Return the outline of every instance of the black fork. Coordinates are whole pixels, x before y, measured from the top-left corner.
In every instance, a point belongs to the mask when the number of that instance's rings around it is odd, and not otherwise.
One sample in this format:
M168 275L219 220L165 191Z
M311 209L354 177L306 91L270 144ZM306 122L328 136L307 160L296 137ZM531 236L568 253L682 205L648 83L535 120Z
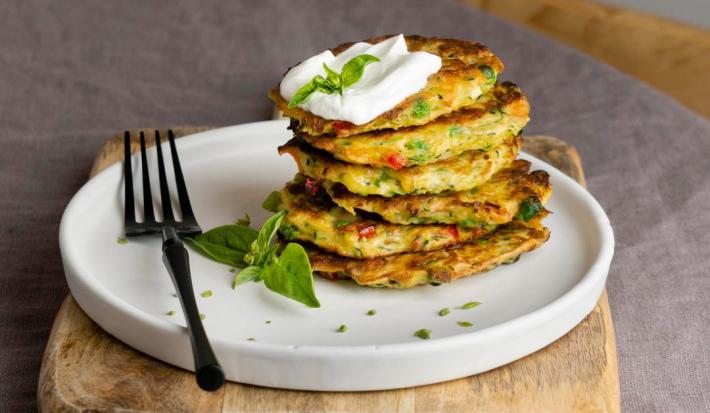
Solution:
M182 221L176 221L173 211L163 158L160 135L156 129L155 141L158 163L159 182L163 221L156 221L153 209L153 202L148 168L144 133L140 131L142 182L144 206L144 221L136 222L131 159L131 134L126 130L124 137L125 219L125 233L127 237L161 234L163 242L162 248L164 264L170 274L186 318L188 331L192 346L197 383L202 389L210 391L219 389L224 383L224 373L215 356L206 335L197 307L191 279L188 254L179 236L194 236L202 233L194 215L188 195L175 144L172 130L167 131L171 153L177 191L182 217Z

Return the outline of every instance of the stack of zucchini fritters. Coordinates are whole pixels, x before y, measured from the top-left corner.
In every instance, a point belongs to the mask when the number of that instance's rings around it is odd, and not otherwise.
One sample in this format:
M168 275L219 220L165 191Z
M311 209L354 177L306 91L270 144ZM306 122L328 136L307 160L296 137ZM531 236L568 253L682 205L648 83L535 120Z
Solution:
M425 51L442 57L442 69L429 77L424 88L368 123L360 125L322 118L298 108L290 108L276 88L269 95L291 121L294 138L279 148L279 152L291 154L298 166L300 173L277 194L278 208L288 210L279 233L285 240L301 242L307 250L314 272L328 278L350 278L362 285L402 288L425 284L440 284L516 261L520 254L537 248L547 240L550 232L540 222L547 213L543 206L552 193L548 175L545 171L529 172L530 163L515 159L522 143L520 135L529 118L529 105L521 90L511 82L495 83L504 65L488 48L476 42L406 36L409 51ZM344 44L332 50L337 55L352 44ZM387 37L366 40L375 44Z

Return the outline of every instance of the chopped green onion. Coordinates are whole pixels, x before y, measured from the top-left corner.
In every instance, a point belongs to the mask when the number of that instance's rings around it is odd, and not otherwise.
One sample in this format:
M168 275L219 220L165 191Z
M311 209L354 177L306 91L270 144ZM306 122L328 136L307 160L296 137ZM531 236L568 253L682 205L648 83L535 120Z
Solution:
M415 332L414 335L415 336L421 339L430 339L431 330L425 329L420 329Z
M464 304L461 306L457 308L461 309L466 310L474 308L480 305L482 303L474 301L473 301Z

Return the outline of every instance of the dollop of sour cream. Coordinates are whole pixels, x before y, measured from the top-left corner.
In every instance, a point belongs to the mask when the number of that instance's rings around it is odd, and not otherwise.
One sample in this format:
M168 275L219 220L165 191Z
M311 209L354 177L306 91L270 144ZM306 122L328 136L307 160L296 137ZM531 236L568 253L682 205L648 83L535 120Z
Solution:
M365 124L394 107L406 98L422 89L426 84L428 77L439 70L441 66L441 58L428 52L409 52L403 35L400 34L374 45L363 42L356 43L335 57L329 49L304 61L287 72L280 85L280 93L285 100L290 101L297 91L317 75L326 76L323 64L340 73L344 64L358 55L367 54L377 57L380 61L369 64L365 67L363 75L355 84L343 90L342 96L338 93L328 94L317 91L306 101L297 106L326 119L347 121L357 125Z

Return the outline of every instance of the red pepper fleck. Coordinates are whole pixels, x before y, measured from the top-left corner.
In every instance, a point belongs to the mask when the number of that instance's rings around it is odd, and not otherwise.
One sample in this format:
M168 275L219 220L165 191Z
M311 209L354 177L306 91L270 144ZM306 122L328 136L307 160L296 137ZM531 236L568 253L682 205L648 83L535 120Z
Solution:
M345 129L349 129L355 126L353 123L346 121L335 121L333 124L334 129L337 131L343 130Z
M374 225L369 225L359 230L359 239L366 238L371 238L375 236L376 234L376 229Z
M396 153L391 155L387 158L387 162L395 169L398 170L402 168L406 165L407 161L405 157L401 154L400 153Z
M311 196L315 196L319 191L321 189L320 184L319 182L315 180L310 178L306 178L305 183L305 190L307 194Z
M450 225L447 229L450 234L456 239L460 238L459 237L459 233L458 226L456 225Z

